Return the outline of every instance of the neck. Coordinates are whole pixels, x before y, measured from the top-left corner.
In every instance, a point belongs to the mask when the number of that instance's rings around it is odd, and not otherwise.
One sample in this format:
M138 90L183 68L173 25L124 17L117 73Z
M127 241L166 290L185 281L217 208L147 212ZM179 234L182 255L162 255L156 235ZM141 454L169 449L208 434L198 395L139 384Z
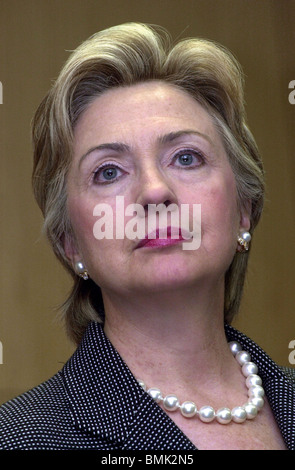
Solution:
M105 332L125 361L135 376L150 384L168 388L170 383L188 384L194 376L194 383L214 382L216 374L225 376L225 368L228 372L226 364L232 360L232 356L229 351L224 331L223 310L223 285L219 290L215 285L211 292L201 295L197 291L192 289L149 295L143 294L135 296L117 299L115 295L104 294L104 299L106 315Z

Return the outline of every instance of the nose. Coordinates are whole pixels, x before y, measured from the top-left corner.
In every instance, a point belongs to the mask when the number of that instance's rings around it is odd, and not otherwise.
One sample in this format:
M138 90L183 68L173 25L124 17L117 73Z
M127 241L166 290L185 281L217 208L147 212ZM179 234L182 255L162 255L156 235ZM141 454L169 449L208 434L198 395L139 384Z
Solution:
M142 206L147 213L149 203L150 204L163 204L167 207L171 204L177 204L177 198L171 183L164 173L162 173L161 170L153 166L148 167L143 170L139 180L139 188L137 200L136 202Z

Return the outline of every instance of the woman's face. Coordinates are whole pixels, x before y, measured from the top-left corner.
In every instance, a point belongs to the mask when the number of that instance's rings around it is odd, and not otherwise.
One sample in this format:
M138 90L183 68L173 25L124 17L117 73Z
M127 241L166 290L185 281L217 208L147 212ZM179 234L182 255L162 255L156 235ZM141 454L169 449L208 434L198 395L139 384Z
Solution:
M217 282L222 279L234 256L237 244L237 235L241 228L249 229L249 217L238 209L235 179L220 137L207 111L185 92L171 85L157 81L109 90L95 99L80 118L75 128L73 158L68 177L68 210L76 241L66 238L65 251L72 263L83 260L90 276L101 288L103 293L129 294L153 292L195 286L204 281ZM164 202L166 209L173 203L180 215L185 204L190 206L190 229L194 227L193 210L194 205L201 207L201 242L198 249L183 249L183 240L154 240L145 244L139 239L132 239L120 225L120 237L116 231L116 227L122 219L122 212L119 208L117 195L125 208L131 204L138 204L142 209L139 219L145 222L145 234L149 233L147 225L149 204L156 205ZM113 237L98 239L97 232L106 229L100 223L107 214L97 210L100 204L104 204L108 214L114 214L108 220L113 227ZM124 229L134 216L131 212L124 220ZM173 225L168 216L167 225Z

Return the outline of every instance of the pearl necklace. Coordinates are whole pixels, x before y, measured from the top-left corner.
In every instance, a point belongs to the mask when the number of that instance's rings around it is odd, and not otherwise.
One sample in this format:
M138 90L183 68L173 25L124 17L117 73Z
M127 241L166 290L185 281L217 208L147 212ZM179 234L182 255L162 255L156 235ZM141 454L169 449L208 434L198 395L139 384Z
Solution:
M210 406L205 405L198 409L195 403L191 401L185 401L181 405L176 395L170 394L164 397L159 389L154 387L147 389L145 383L141 380L137 381L142 387L159 405L161 402L165 410L170 412L180 410L181 414L186 418L191 418L197 415L201 421L207 423L211 422L216 419L220 424L227 424L233 421L237 423L242 423L247 419L254 419L262 408L264 404L264 391L261 378L257 375L258 369L256 365L251 360L250 354L243 350L240 344L234 341L229 343L230 350L240 365L244 376L246 379L246 385L248 389L248 400L243 406L237 406L232 409L224 407L220 408L216 411Z

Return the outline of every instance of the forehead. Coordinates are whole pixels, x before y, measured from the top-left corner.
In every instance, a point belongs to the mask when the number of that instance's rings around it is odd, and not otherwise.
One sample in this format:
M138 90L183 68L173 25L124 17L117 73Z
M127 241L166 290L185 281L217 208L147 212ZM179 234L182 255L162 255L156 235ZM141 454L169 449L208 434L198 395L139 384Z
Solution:
M74 140L75 150L79 152L85 150L85 146L97 145L103 141L130 140L136 139L140 133L142 139L149 139L170 132L176 132L186 129L193 129L201 134L207 135L213 142L218 143L219 137L209 113L187 92L173 85L159 81L152 81L125 87L120 87L108 90L98 97L94 99L79 119L74 132Z

